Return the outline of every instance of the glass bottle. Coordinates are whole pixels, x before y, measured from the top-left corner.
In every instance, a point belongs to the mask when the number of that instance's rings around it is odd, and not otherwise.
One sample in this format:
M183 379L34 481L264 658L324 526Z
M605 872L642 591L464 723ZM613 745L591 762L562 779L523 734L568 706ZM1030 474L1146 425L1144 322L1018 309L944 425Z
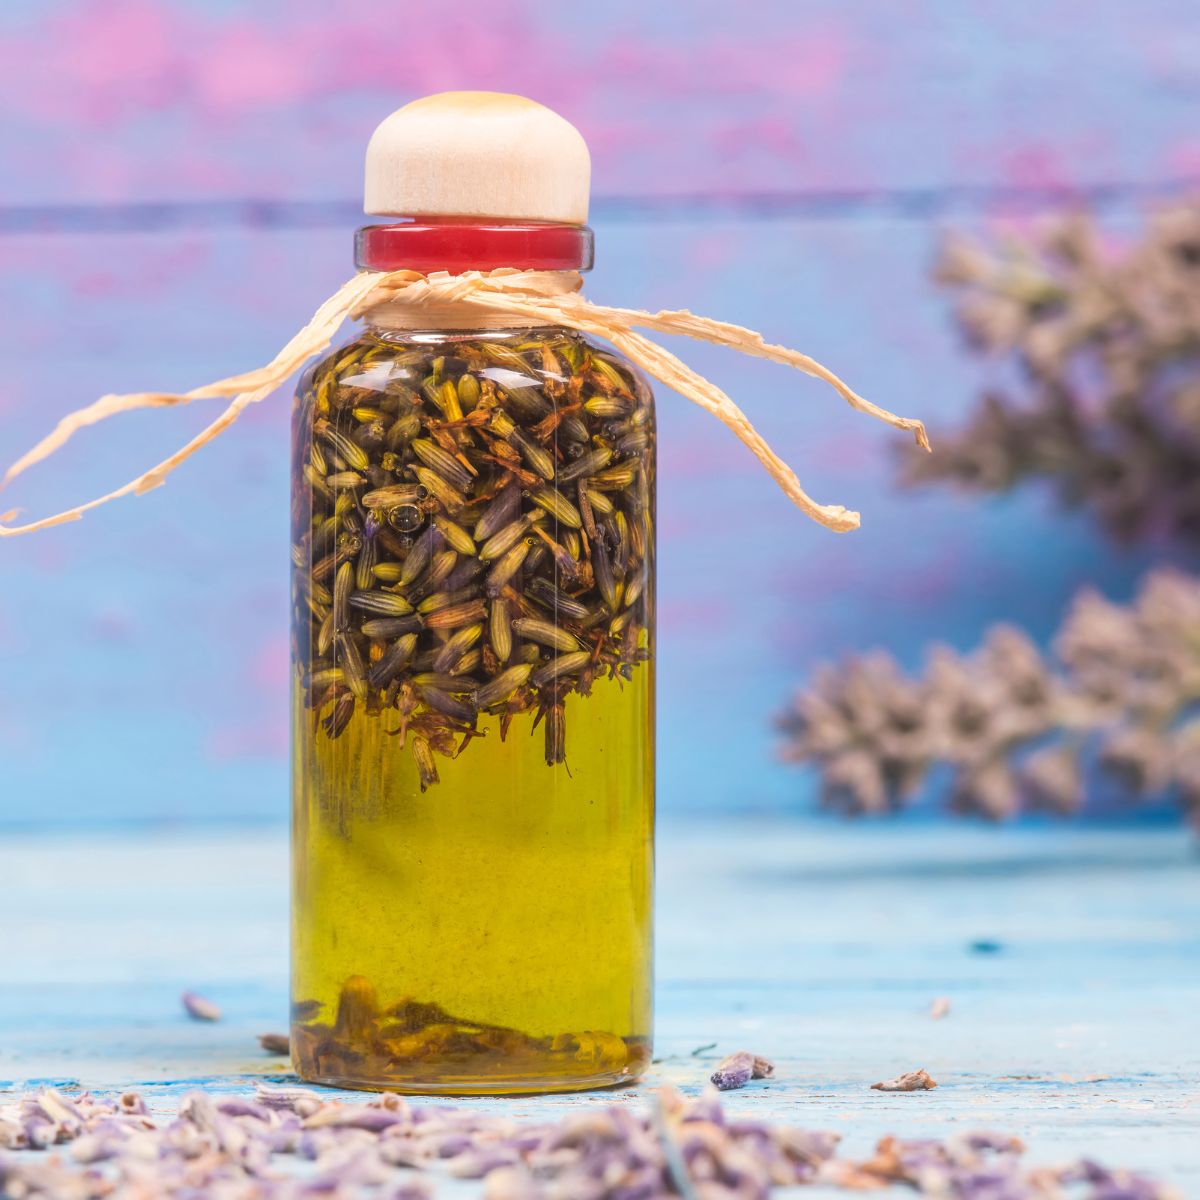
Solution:
M293 416L292 578L293 734L293 1061L302 1079L339 1086L460 1094L584 1089L633 1080L649 1062L651 1035L654 778L654 559L655 433L652 394L640 372L612 349L570 330L497 316L464 325L462 312L385 309L371 313L361 334L308 369L299 386ZM435 219L366 227L358 237L358 266L373 269L579 271L591 266L591 230L577 224Z

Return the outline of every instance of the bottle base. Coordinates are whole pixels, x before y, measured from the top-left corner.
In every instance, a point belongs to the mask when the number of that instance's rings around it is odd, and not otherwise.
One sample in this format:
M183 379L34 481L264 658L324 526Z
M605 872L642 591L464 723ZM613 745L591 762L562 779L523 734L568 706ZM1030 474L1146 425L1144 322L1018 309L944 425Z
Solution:
M305 1082L346 1089L446 1096L536 1094L611 1088L635 1083L644 1073L651 1061L650 1038L591 1031L538 1038L505 1027L472 1025L446 1019L440 1007L435 1011L442 1021L383 1039L373 1026L349 1020L353 1013L344 992L339 1014L348 1019L339 1026L294 1024L291 1035L292 1061L297 1074ZM436 1009L408 1004L392 1011L407 1016L410 1030ZM389 1033L398 1028L395 1023L384 1028Z
M436 1077L393 1077L369 1078L331 1074L307 1073L301 1070L298 1076L306 1083L333 1088L399 1094L459 1097L551 1094L614 1089L633 1085L640 1080L642 1072L618 1071L587 1075L542 1077L440 1075Z
M491 1095L569 1092L617 1086L637 1081L651 1062L651 1041L648 1035L623 1036L600 1030L537 1036L503 1025L468 1021L450 1014L439 1004L405 999L381 1012L374 985L364 976L350 976L341 987L334 1022L294 1021L290 1031L291 1056L297 1075L306 1082L351 1089L437 1095ZM293 1004L293 1012L317 1016L322 1006L312 1000Z

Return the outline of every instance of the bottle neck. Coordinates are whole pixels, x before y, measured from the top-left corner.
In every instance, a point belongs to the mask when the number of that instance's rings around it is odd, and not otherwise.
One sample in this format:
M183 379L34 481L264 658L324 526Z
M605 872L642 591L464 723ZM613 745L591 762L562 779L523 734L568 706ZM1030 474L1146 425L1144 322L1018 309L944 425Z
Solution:
M506 268L544 272L584 272L593 265L594 239L590 227L549 223L483 220L478 218L412 217L390 224L365 226L356 231L355 262L360 269L380 271L411 270L426 274L441 271L457 274L472 270L485 272Z
M357 231L355 247L358 268L377 271L410 270L426 274L443 271L452 274L510 269L538 272L548 292L572 293L580 288L580 273L591 268L593 257L593 235L590 227L548 223L489 221L472 218L405 218L394 224L366 226ZM478 306L456 303L415 305L395 301L372 308L366 317L368 325L381 332L428 330L499 330L546 327L553 323L507 313L489 313Z
M373 307L364 316L368 328L380 333L428 331L461 331L468 332L519 330L554 327L556 322L508 312L491 312L470 303L418 304L402 301L391 301ZM564 294L578 291L580 284L579 273L571 271L542 273L542 278L552 289Z

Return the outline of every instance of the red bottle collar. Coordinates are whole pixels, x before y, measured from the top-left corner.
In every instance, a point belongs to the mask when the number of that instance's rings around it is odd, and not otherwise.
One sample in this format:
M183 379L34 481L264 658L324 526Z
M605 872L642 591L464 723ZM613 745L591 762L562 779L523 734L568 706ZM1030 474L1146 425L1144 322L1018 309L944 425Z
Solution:
M415 218L394 224L364 226L356 232L355 259L359 268L381 271L406 269L427 273L440 270L456 273L472 270L487 271L505 267L544 271L589 270L593 263L593 231L587 226L526 222L506 222L440 218L435 221Z

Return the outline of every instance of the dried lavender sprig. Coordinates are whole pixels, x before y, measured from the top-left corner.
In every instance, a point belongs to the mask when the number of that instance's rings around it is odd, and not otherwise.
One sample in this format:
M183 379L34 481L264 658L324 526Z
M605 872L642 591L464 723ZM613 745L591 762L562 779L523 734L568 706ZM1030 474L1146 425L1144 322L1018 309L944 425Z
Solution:
M881 652L819 669L811 687L799 694L781 720L784 759L814 765L823 775L823 803L851 815L898 810L912 799L935 766L949 767L951 810L998 820L1030 807L1070 816L1082 807L1084 768L1092 757L1129 800L1171 798L1199 828L1200 824L1200 579L1167 568L1150 574L1130 606L1115 605L1090 590L1079 593L1055 640L1053 655L1043 655L1024 633L1007 626L993 627L979 650L964 659L944 648L934 649L924 675L907 678L889 655Z

